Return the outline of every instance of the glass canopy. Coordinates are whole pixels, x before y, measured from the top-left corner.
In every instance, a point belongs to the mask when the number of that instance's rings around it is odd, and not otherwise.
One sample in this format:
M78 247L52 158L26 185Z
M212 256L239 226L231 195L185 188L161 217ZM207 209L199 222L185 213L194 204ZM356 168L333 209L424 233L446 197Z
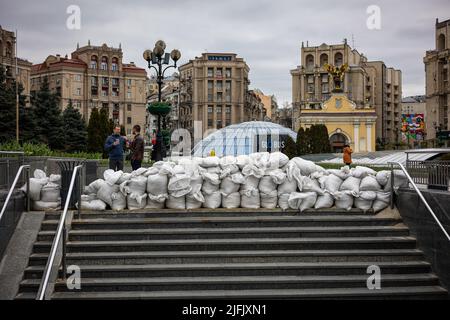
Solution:
M289 129L275 123L258 121L252 121L228 126L209 135L196 145L193 150L193 155L197 157L207 157L213 149L217 157L230 156L247 155L256 152L271 152L280 151L284 146L285 141L288 135L295 141L297 136L295 132Z

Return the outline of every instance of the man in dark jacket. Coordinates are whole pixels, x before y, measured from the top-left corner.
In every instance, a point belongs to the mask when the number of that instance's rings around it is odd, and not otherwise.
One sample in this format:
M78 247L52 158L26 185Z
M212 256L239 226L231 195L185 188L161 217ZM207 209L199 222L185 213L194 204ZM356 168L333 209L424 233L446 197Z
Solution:
M115 171L122 170L124 165L123 161L124 155L124 150L126 147L126 141L125 137L121 136L120 133L121 129L120 125L116 125L113 130L113 134L106 139L104 148L109 154L109 168L115 170Z
M138 124L133 127L133 134L135 135L134 139L131 143L130 147L131 151L131 165L133 170L136 170L140 168L143 159L144 151L144 140L142 136L140 134L141 128Z

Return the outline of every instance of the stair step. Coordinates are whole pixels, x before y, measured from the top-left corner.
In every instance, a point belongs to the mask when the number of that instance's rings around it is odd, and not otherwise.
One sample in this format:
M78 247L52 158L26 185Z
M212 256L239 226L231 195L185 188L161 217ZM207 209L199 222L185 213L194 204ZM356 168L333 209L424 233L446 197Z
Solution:
M246 251L241 250L235 251L174 251L170 252L164 251L122 252L76 252L67 254L67 260L68 264L82 265L97 264L95 265L108 264L120 264L127 265L131 264L184 263L236 263L267 262L344 262L349 261L378 262L418 260L423 258L423 252L416 249L385 249L369 250L268 250ZM45 265L48 258L48 254L31 254L29 265Z
M83 278L81 284L83 292L130 291L146 291L209 290L213 289L218 290L278 289L302 289L325 288L366 288L367 284L367 275L345 275L341 276L263 276L197 277L141 278L105 278L101 279ZM382 277L382 287L423 286L432 286L439 285L439 280L437 276L433 274L402 274L398 275L384 274ZM40 280L34 279L21 281L21 286L22 292L30 292L37 291L40 284ZM56 283L56 287L55 291L72 291L67 286L66 281L61 280Z
M192 276L241 276L276 275L367 275L367 269L372 263L356 262L323 262L319 263L246 263L190 264L165 264L143 265L80 265L81 274L83 278L108 278L115 277L119 278L128 277L169 277ZM402 262L379 262L375 264L380 267L382 274L400 274L423 273L430 272L430 264L423 261L406 261ZM35 279L41 277L45 266L29 266L25 271L25 279Z
M190 300L195 299L325 299L384 299L388 298L405 299L447 299L447 291L439 286L420 286L418 287L401 287L383 288L380 290L369 290L366 288L345 288L309 289L251 290L231 290L171 291L145 292L140 291L122 292L57 292L53 295L53 299L88 299L90 300L103 299L186 299Z
M343 216L311 215L303 215L299 216L252 216L218 217L209 216L197 217L179 217L147 218L143 219L137 218L124 219L120 218L98 219L85 219L72 221L72 230L87 229L140 229L155 228L159 229L164 228L221 228L244 227L299 227L318 226L322 227L335 226L361 226L376 225L380 226L385 225L391 226L399 223L402 220L393 218L379 218L367 215ZM50 223L44 220L43 226Z

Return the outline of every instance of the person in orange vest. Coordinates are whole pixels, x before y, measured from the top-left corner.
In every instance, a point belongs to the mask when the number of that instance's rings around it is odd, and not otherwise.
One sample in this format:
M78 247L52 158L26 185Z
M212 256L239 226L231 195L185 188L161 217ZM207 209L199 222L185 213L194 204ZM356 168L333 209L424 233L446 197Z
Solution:
M343 160L344 164L350 167L352 163L352 159L351 154L352 156L353 151L347 143L345 146L344 144L343 155Z

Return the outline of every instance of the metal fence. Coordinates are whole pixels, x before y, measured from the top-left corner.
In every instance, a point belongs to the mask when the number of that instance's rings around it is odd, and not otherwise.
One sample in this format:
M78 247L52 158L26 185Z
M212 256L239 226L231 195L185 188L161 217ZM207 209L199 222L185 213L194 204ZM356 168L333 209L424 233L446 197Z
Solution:
M20 166L24 164L24 154L21 152L12 152L0 151L0 189L9 189L11 185ZM18 182L24 183L24 178L23 174Z
M437 161L425 161L407 160L406 164L406 168L413 180L417 184L428 185L429 188L433 188L445 190L448 190L450 177L450 161L445 161L441 160Z

